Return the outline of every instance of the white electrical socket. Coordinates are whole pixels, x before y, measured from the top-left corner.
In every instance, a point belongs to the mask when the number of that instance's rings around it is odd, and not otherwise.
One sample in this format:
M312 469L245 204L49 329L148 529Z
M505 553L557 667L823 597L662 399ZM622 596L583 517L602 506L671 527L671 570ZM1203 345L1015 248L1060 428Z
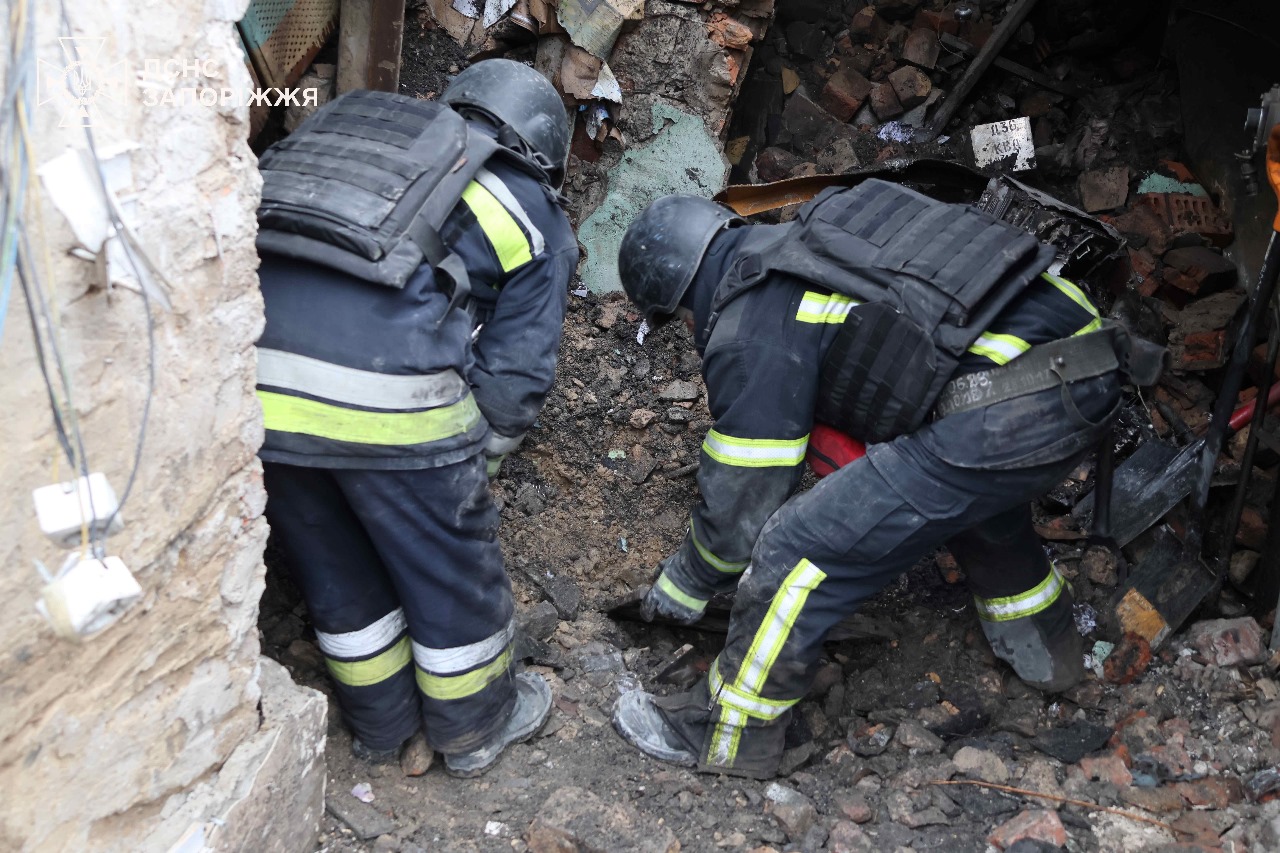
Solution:
M122 616L142 595L141 587L120 558L112 556L101 560L85 556L76 559L42 590L37 609L51 624L59 635L67 639L80 640L102 630Z
M49 485L33 490L33 497L41 530L58 545L64 548L73 548L81 546L82 528L87 525L94 537L110 536L123 528L123 521L117 513L118 503L116 495L103 473L97 472L70 482Z

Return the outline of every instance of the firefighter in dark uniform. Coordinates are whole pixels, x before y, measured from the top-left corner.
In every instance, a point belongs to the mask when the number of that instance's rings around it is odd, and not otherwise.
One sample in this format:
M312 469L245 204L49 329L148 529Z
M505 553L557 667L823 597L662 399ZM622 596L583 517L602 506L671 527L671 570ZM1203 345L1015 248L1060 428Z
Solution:
M933 549L946 542L967 574L981 623L994 649L1025 682L1049 691L1064 690L1083 676L1081 639L1073 624L1071 592L1046 556L1032 528L1029 502L1060 482L1098 442L1118 411L1127 336L1108 326L1080 287L1045 271L1053 251L972 208L942 204L891 184L870 180L855 189L821 195L793 224L751 226L711 201L674 195L656 201L629 227L619 251L623 287L653 325L676 315L688 322L700 355L714 425L703 442L698 480L701 495L682 546L667 560L643 604L644 612L695 623L712 595L737 588L727 643L706 677L687 694L659 698L637 691L621 697L613 721L625 738L651 756L709 771L767 779L776 773L791 707L809 690L827 630ZM875 434L884 413L902 407L899 393L921 364L894 325L906 312L902 303L876 321L871 300L854 297L832 276L800 273L827 268L811 259L825 251L845 273L852 269L910 292L958 267L970 267L953 292L985 279L1009 281L1002 298L939 380L942 391L916 424L890 439L868 441L867 454L795 497L816 412L855 413L837 426L861 439ZM834 227L801 264L774 259L820 232L815 222ZM873 386L861 407L846 405L867 385ZM1034 366L1005 381L1019 358Z
M577 244L558 195L567 156L569 126L561 100L550 83L526 65L491 59L462 71L441 98L467 121L456 124L497 142L507 156L489 158L464 188L438 232L445 250L462 261L471 292L465 300L453 299L440 271L423 262L400 287L381 286L300 256L263 251L260 275L267 321L259 346L258 392L265 419L264 467L269 522L306 601L358 757L390 761L406 740L421 730L454 776L475 776L489 768L508 744L530 737L548 716L550 688L540 676L513 672L513 597L496 537L499 515L489 493L489 479L535 421L553 381L569 283L578 260ZM401 96L364 93L365 100L338 107L355 136L343 138L363 164L384 169L363 185L393 184L406 165L388 157L383 141L411 138L398 116L429 105ZM352 217L370 195L342 178L343 161L321 159L313 172L325 177L323 208ZM287 164L276 166L273 194L288 186ZM405 194L394 186L383 194L393 202Z

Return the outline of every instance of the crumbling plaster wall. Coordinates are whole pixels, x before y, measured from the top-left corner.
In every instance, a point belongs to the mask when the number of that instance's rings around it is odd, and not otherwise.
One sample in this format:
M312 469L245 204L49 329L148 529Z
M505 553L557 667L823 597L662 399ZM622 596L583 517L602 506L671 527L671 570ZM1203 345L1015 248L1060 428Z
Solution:
M137 483L124 510L125 530L109 540L109 552L124 559L144 589L144 598L121 621L80 645L58 639L34 608L42 582L32 565L37 559L56 570L65 556L39 532L30 497L32 489L70 476L56 442L22 293L15 287L0 341L0 477L7 494L0 530L0 850L167 850L187 834L217 849L310 849L323 800L325 705L317 693L296 687L280 667L260 657L256 615L264 577L265 497L255 453L263 435L254 390L254 343L263 325L253 242L259 178L247 141L246 107L147 105L147 90L251 86L233 32L248 0L110 0L100 3L65 3L72 34L93 57L91 73L124 73L118 93L96 97L90 112L99 150L127 144L136 201L131 221L146 252L172 284L170 312L153 305L157 354L155 391ZM69 256L74 234L35 181L25 219L34 246L48 249L47 281L90 468L104 471L119 494L130 472L147 384L148 351L144 308L138 293L124 287L104 288L93 264ZM35 167L85 140L55 102L32 107ZM67 66L56 3L34 3L43 100L51 70ZM148 61L190 60L203 66L167 80L144 74Z

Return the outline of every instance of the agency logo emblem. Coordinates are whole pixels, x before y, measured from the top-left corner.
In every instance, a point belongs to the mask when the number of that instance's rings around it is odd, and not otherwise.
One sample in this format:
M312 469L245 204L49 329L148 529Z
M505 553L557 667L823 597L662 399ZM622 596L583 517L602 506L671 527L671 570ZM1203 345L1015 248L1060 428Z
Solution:
M37 105L53 104L61 111L60 127L87 127L92 125L93 110L105 103L121 104L126 82L127 68L124 60L108 63L100 59L106 38L63 37L59 39L65 64L61 67L40 59L37 83Z

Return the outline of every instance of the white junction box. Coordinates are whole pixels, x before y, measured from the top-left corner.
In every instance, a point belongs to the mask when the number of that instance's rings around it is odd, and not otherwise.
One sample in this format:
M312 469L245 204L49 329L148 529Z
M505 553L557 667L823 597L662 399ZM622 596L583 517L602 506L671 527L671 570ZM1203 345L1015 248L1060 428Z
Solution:
M111 556L102 560L86 557L77 560L43 588L37 608L48 620L60 636L77 640L90 636L114 622L142 597L141 587L120 558Z
M110 536L123 528L123 521L116 512L118 508L117 496L104 475L99 472L73 481L49 485L33 490L33 498L41 530L58 545L65 548L80 547L83 527L87 526L94 536Z

